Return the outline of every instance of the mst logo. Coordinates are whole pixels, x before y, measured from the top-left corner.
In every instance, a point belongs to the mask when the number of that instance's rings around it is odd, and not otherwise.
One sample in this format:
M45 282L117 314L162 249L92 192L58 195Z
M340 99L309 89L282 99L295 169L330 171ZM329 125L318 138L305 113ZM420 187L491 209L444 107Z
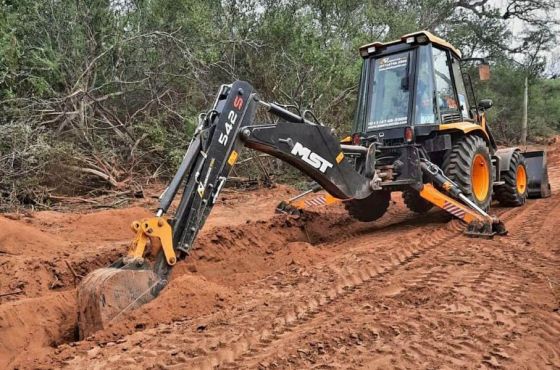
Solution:
M304 161L313 167L320 170L320 172L325 173L327 169L333 167L333 164L329 162L325 159L302 145L301 143L297 142L291 150L291 154L299 156Z

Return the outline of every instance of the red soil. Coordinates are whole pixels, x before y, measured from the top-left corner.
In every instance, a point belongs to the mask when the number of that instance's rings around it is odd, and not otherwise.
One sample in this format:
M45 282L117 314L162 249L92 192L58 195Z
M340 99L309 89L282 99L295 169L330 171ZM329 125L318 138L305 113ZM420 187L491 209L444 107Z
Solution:
M155 301L122 316L117 322L84 341L76 342L76 307L74 271L81 276L116 259L124 253L133 233L128 229L132 220L150 215L151 201L132 208L79 214L52 212L0 216L0 293L21 292L0 298L0 368L250 368L438 368L477 367L534 368L560 367L560 253L558 219L560 215L560 154L554 147L549 156L553 198L531 201L522 208L493 208L505 222L511 234L491 240L465 238L461 224L436 211L419 217L406 210L397 194L387 214L377 222L361 224L348 218L340 205L318 210L299 220L274 214L275 203L296 193L285 187L242 193L227 191L206 224L190 257L176 266L169 284Z

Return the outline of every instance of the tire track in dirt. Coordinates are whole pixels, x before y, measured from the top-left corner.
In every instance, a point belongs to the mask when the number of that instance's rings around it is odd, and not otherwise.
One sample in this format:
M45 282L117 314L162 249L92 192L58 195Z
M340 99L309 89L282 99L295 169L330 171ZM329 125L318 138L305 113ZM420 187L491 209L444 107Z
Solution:
M413 290L424 283L428 288L441 285L442 282L449 280L449 272L438 270L429 270L421 273L412 284L409 284L408 289L413 289ZM458 235L443 241L450 243L454 242L457 240L463 240L464 247L469 247L465 244L470 244L473 239L467 239ZM445 357L449 363L454 363L455 359L451 357L447 358L444 353L440 353L437 355L441 358ZM509 212L504 215L504 219L510 219L519 215ZM424 341L422 342L425 352L425 349L430 347L430 345ZM483 281L477 276L477 283L483 283ZM249 366L250 367L259 363L252 362ZM422 353L422 350L417 349L418 353ZM458 224L452 222L449 226ZM235 367L239 366L239 363L235 363ZM320 324L325 326L325 321ZM460 348L460 343L456 346ZM428 247L429 251L432 248ZM438 246L438 243L434 244ZM412 324L413 328L414 324Z
M517 349L523 346L532 346L537 358L527 359L534 367L541 368L553 366L560 369L560 349L549 343L557 343L560 339L560 316L558 312L541 310L536 311L534 305L528 304L541 294L547 283L546 275L558 275L558 255L544 255L532 247L533 242L543 237L543 228L551 218L556 220L560 212L560 198L556 194L551 198L534 202L522 221L518 220L512 227L511 236L506 239L500 239L481 245L480 251L488 253L492 257L497 257L518 271L518 275L501 272L497 280L488 285L481 285L481 293L492 296L492 302L499 302L503 311L510 310L517 319L518 326L510 328L502 343L494 343L494 352L490 351L486 356L488 365L493 367L506 366L518 355ZM528 320L529 313L538 316L537 320ZM493 312L501 312L497 308ZM549 233L548 237L555 237Z
M447 285L453 293L460 293L454 295L455 303L444 310L469 321L470 326L477 329L478 334L473 332L469 337L476 338L476 342L484 345L478 348L483 354L479 362L473 357L464 357L471 363L481 363L481 365L495 368L512 366L512 362L517 353L512 344L521 339L544 336L544 333L531 334L528 330L534 330L533 326L528 318L529 314L526 302L530 301L529 294L531 290L540 289L534 283L533 279L527 279L527 272L520 269L520 274L512 273L510 263L515 263L509 258L504 258L504 248L512 248L512 243L506 242L507 238L496 238L495 241L475 243L468 249L455 251L462 254L460 260L464 263L472 264L479 255L485 259L478 266L470 267L470 274L463 276L458 280L454 280L452 276L460 273L460 267L442 264L439 271L431 271L425 281L428 289L432 295ZM549 212L558 208L558 201L548 203L548 207L535 207L535 203L531 204L527 212L522 212L524 221L530 215L533 224L540 225ZM558 351L548 346L547 352L554 362L536 362L540 368L554 364L558 365ZM527 233L527 228L516 229L515 224L523 220L516 216L510 226L513 235ZM453 343L452 339L446 337L446 346L463 350L461 343ZM548 315L547 321L554 327L558 319L557 315ZM462 306L457 304L461 294L464 294ZM559 336L559 332L550 329L550 335ZM440 312L434 318L445 316L445 312ZM451 364L455 364L452 359L445 358ZM464 261L465 257L469 257L470 261ZM449 353L446 349L442 353ZM469 344L474 348L474 343Z
M360 287L376 278L392 272L420 256L431 248L448 240L457 235L453 222L449 229L435 230L428 241L424 242L419 239L410 241L412 245L395 251L386 251L369 262L363 257L371 254L370 236L366 235L351 240L355 246L347 249L344 255L332 264L314 268L312 272L304 271L312 281L308 288L304 282L296 285L295 289L291 281L284 276L278 277L284 280L280 286L286 288L287 294L278 289L275 305L270 303L268 308L258 310L259 317L256 321L254 305L240 315L235 315L227 320L230 327L243 328L254 326L260 322L273 323L260 330L243 330L239 333L213 336L208 335L205 341L197 341L197 347L188 349L194 359L183 359L184 363L179 362L178 366L207 368L228 363L240 357L262 352L274 345L285 334L294 331L302 325L313 320L318 324L322 319L320 313L333 304L343 304L346 297L358 291ZM312 296L301 295L286 306L286 299L290 295L290 291L307 292L320 291ZM260 282L263 289L254 296L269 297L270 283L265 280ZM395 230L390 230L385 232L381 231L377 237L381 240ZM341 242L330 246L330 248L343 248L350 242ZM81 360L70 362L71 366L77 365ZM162 348L156 344L154 348L157 350ZM185 337L191 334L182 333ZM360 238L365 240L360 244ZM219 328L222 333L224 328ZM175 360L170 356L169 360Z
M429 242L421 243L421 247L409 249L405 248L391 253L391 262L382 263L373 270L367 267L359 272L346 268L340 279L340 283L325 296L320 297L318 301L312 299L299 307L304 308L285 317L269 336L266 331L261 333L258 343L255 348L247 348L245 352L237 355L241 355L240 361L232 361L228 364L232 369L246 366L251 367L259 363L259 357L265 357L275 350L275 346L291 341L294 333L300 334L337 319L329 313L337 310L336 306L344 306L352 296L362 292L370 285L378 283L376 279L392 274L401 269L409 263L423 256L426 252L435 247L451 240L457 236L447 230L440 233L436 233ZM206 369L215 366L223 367L224 363L217 361L224 357L219 354L200 364L200 368Z
M492 256L488 256L488 264L479 266L465 276L455 265L447 263L430 270L421 272L405 287L409 291L424 289L437 297L457 290L456 295L465 290L470 295L465 295L463 305L455 304L439 307L437 303L432 306L430 311L424 311L420 319L399 311L400 322L398 326L381 325L381 332L422 333L422 335L411 335L410 344L400 349L404 352L397 353L392 349L383 351L385 357L391 354L409 366L416 367L420 364L432 367L443 359L443 364L458 367L471 366L476 363L488 367L508 366L516 356L515 349L510 348L510 342L518 336L520 331L528 326L527 312L524 311L522 295L529 287L522 276L511 276L501 262L498 267L492 265ZM447 328L452 334L442 338L432 334L433 329L438 327L437 323L448 321L450 325L457 325L458 320L464 327L476 329L468 335L463 332L453 335L453 329ZM452 250L457 253L463 252L462 259L469 257L476 262L478 250L469 249L469 244L473 244L472 239L458 238L459 243ZM355 338L360 338L360 346L379 345L379 335L368 336L366 332L350 333ZM547 345L548 358L547 362L536 362L541 367L558 364L556 350ZM282 362L276 358L266 363L281 367L286 366L310 366L309 362L294 362L292 353L291 362ZM548 332L548 338L556 334L557 318L546 320L551 323ZM340 333L322 330L322 336L328 338L340 337ZM359 366L372 367L379 365L383 367L390 366L390 362L379 364L363 362ZM508 212L505 218L514 221L518 220L519 212ZM449 258L444 250L437 248L438 258ZM353 324L353 327L367 327L368 321ZM301 336L293 342L305 343L305 336ZM374 322L383 322L383 316L374 318ZM322 361L324 366L334 363L335 359L331 361ZM406 297L393 287L401 299ZM395 343L391 343L385 347L400 347ZM421 330L422 326L431 328L432 330ZM541 208L540 214L544 215L546 210ZM461 261L468 266L471 262ZM353 358L346 358L349 364ZM249 367L259 364L252 362ZM338 366L346 363L338 361ZM527 208L532 210L534 204ZM557 207L555 202L551 208ZM425 359L431 359L427 364Z
M305 233L309 234L315 243L319 243L319 245L326 240L328 244L340 240L351 239L358 235L384 229L389 230L400 225L414 220L416 216L409 212L403 212L402 206L397 200L384 217L376 222L363 224L348 220L346 213L340 214L335 212L333 217L332 211L327 215L315 214L311 214L309 221L304 223ZM232 246L238 252L245 254L250 253L252 255L260 252L254 250L254 246L250 245L256 243L257 249L261 249L262 255L268 246L263 244L263 240L258 239L255 232L249 232L249 236L253 241L245 240L245 244L238 248L239 239L239 235L231 232L237 228L233 227L227 226L213 230L215 235L222 233L226 238L219 238L215 241L212 236L207 237L203 243L205 247L199 249L199 257L204 259L203 265L214 264L215 268L221 269L221 265L216 262L221 261L232 261ZM288 228L293 231L285 230L272 220L266 221L258 221L250 225L242 225L241 228L242 239L247 237L247 233L242 231L244 228L250 231L254 229L263 231L269 229L273 226L272 232L278 232L281 234L278 240L283 240L287 243L299 240L305 240L305 234L296 230L302 227L297 220L293 226ZM54 322L60 318L66 320L73 319L71 309L60 313L51 309L47 314L51 314L57 317L47 317L45 320ZM256 280L250 280L250 271L246 278L243 274L245 266L241 266L241 274L237 274L236 268L234 266L233 271L241 280L245 279L249 284L253 284ZM71 333L59 338L53 339L51 343L62 343L72 340ZM259 302L245 309L250 310L258 309L261 302ZM278 267L273 265L266 275L273 274ZM326 224L329 231L325 233L318 233L317 230L325 229ZM127 331L126 328L116 328L119 330L124 329L121 335L126 335ZM61 352L67 345L63 345L61 349L56 349L56 352ZM253 302L256 300L249 296L247 302ZM174 317L181 317L180 309ZM168 313L168 318L163 318L164 321L172 320ZM45 361L34 361L33 365L44 362ZM141 318L138 325L145 325ZM317 259L316 254L311 251L315 259ZM32 303L25 300L22 304ZM72 322L68 322L68 326L72 327ZM101 338L101 344L107 341ZM137 323L132 322L132 328ZM178 300L183 300L183 297L179 297ZM285 257L280 256L280 261ZM229 266L228 271L233 270ZM291 223L288 218L286 222ZM112 337L119 334L113 334ZM180 307L184 307L183 303Z
M540 236L542 227L551 216L559 213L560 200L557 196L546 200L533 201L520 212L523 217L516 216L509 225L510 233L508 237L500 238L476 244L472 251L484 257L490 262L488 267L475 279L467 282L475 296L468 302L481 312L481 321L493 321L496 325L493 332L496 339L488 344L489 349L483 357L483 364L492 367L509 367L518 354L516 344L544 337L548 334L560 340L560 332L557 328L560 319L558 315L551 312L545 315L542 311L535 313L531 297L543 287L543 281L538 279L538 275L545 268L557 271L558 259L551 261L549 256L544 256L530 248L531 241ZM546 352L554 361L531 362L540 368L552 365L560 367L559 352L545 341L537 341L541 347L540 353ZM547 317L546 320L529 320L530 314Z
M515 330L517 323L511 324L509 316L520 314L502 307L510 295L502 295L494 308L488 298L494 291L495 284L505 285L508 291L525 290L523 285L507 282L503 271L490 269L486 266L476 267L464 280L460 273L453 277L455 265L447 263L449 250L460 252L472 248L473 240L460 235L464 227L455 220L441 227L402 224L407 217L400 213L402 220L395 223L385 220L389 225L373 227L377 231L372 235L369 229L348 233L342 238L320 244L315 247L340 250L344 253L325 264L302 268L296 265L286 271L279 271L246 286L246 302L234 312L225 312L197 319L209 325L198 325L187 321L161 326L152 331L146 330L142 335L155 336L157 340L142 339L135 344L134 334L117 345L99 350L101 357L79 356L67 362L72 368L94 363L103 367L121 367L122 352L140 343L150 351L134 348L129 352L141 366L150 366L157 363L176 368L251 367L267 362L281 348L288 350L307 336L319 330L324 334L336 329L335 323L340 320L337 312L357 300L359 304L368 305L375 315L358 313L356 318L341 315L344 320L357 321L357 326L365 329L351 333L342 331L344 335L357 337L362 344L375 344L383 337L395 331L404 333L423 333L423 336L409 334L410 342L404 349L412 367L420 362L422 355L438 357L448 364L484 363L488 366L497 366L496 358L506 361L509 355L501 347L501 342L493 343L486 338L491 337L493 326L487 322L506 322L504 332ZM475 298L473 302L453 307L430 307L432 311L422 311L424 320L419 320L416 313L401 311L398 326L384 325L391 320L383 310L387 303L392 303L408 292L421 289L433 290L442 285L447 289L456 288L456 296L461 294L461 283ZM450 327L458 319L468 323L474 312L478 313L476 319L489 332L477 336L474 342L462 333L454 333L448 344L443 345L426 329L441 322ZM373 296L368 295L369 290L377 291L382 283L395 279L411 270L408 286L404 284L394 292L378 292ZM497 209L508 225L535 208L534 201L522 209L509 210ZM445 267L432 267L432 260L449 264ZM482 345L494 346L485 357ZM378 352L395 356L395 352L389 348ZM288 366L310 364L298 361L284 364ZM339 343L323 340L333 348ZM472 252L461 257L475 259ZM379 323L377 328L371 328L371 322ZM421 268L414 268L415 261ZM385 244L379 247L375 243Z
M391 230L392 226L398 229L407 216L401 212L396 218L386 218L386 225L372 237L366 230L347 234L344 238L354 241L356 246L349 249L335 264L321 267L319 272L323 275L322 286L327 286L334 281L338 282L335 286L311 297L299 297L300 301L285 306L285 299L292 294L298 279L297 273L293 282L285 275L265 279L260 283L262 292L256 295L266 297L273 280L282 280L278 294L281 298L276 305L270 305L265 309L259 308L261 301L244 309L249 313L228 319L229 326L238 326L242 328L250 325L243 324L254 322L253 312L260 309L259 315L265 315L264 320L273 319L274 325L260 331L244 331L242 335L237 334L232 337L230 333L216 338L206 338L198 348L216 349L208 351L202 350L203 356L195 356L180 364L191 367L210 368L214 366L226 364L236 358L243 357L247 359L256 353L263 353L280 339L283 334L293 331L297 327L318 316L316 323L321 323L321 317L317 314L323 311L333 303L358 290L362 285L395 269L418 257L430 249L460 235L464 227L457 221L450 222L442 228L435 228L434 234L421 239L411 240L415 236L409 236L400 241L403 244L411 243L413 247L382 253L372 253L370 244L375 244L375 239L386 240L388 235L394 235L396 230ZM317 283L308 287L298 283L297 292L317 291ZM344 249L345 241L325 244L333 248ZM374 259L369 261L364 259L364 255ZM415 226L403 227L413 230ZM342 269L335 265L340 265Z

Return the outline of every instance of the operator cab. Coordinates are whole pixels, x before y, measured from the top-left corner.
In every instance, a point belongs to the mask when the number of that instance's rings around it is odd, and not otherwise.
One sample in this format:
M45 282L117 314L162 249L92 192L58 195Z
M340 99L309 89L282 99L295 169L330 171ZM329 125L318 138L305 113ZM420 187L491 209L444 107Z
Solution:
M355 117L353 132L358 134L367 141L377 141L386 145L392 145L426 139L436 132L441 125L462 122L475 123L478 116L476 108L469 106L469 101L474 101L474 94L468 97L460 67L461 53L450 44L426 31L423 31L403 36L400 40L386 43L374 43L362 46L359 52L364 59L361 76L357 110Z

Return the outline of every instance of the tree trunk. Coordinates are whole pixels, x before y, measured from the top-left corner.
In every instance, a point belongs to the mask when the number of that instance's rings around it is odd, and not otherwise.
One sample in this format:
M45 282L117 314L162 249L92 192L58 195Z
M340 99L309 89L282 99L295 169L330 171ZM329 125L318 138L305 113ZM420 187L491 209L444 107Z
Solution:
M522 122L521 135L521 139L520 141L521 145L526 145L528 127L527 129L528 119L528 75L525 76L524 87L524 91L523 112Z

